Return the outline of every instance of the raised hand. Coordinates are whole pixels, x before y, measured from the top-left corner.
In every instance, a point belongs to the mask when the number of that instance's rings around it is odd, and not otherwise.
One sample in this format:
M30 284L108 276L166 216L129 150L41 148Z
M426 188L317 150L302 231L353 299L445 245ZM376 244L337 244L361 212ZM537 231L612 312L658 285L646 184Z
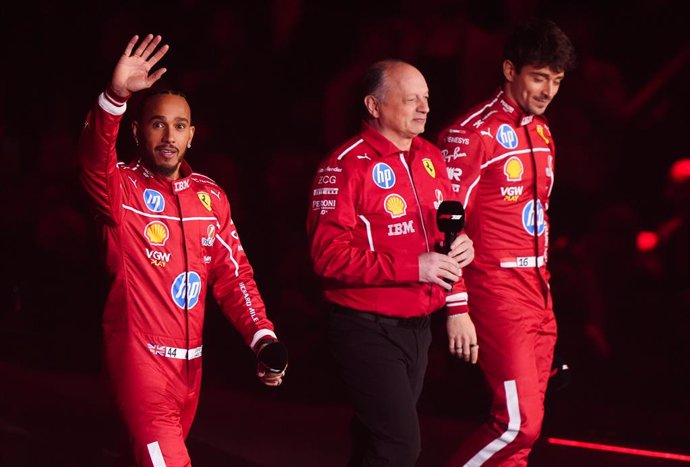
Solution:
M134 35L127 45L114 70L110 86L111 91L120 97L124 98L138 91L149 88L166 72L167 68L160 68L150 74L151 70L155 65L167 52L170 47L166 44L156 50L162 39L160 35L148 34L138 45L139 35Z

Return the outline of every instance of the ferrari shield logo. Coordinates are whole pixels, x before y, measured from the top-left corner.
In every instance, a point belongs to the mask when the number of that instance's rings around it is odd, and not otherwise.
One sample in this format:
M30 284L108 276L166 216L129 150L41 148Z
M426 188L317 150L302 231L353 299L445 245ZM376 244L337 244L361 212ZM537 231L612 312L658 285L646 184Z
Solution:
M428 174L433 178L435 178L435 169L431 159L427 158L425 158L421 160Z
M211 199L209 194L205 192L198 192L197 195L201 202L208 211L212 211L211 204Z
M541 125L537 125L536 130L539 135L544 140L546 144L549 144L549 140L545 134L544 129Z

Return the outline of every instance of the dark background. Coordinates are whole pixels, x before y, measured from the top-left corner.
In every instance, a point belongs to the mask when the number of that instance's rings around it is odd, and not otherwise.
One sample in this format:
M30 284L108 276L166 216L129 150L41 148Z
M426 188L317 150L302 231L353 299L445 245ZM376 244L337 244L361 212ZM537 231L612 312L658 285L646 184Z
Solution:
M117 4L40 2L15 5L16 14L3 14L0 105L0 252L0 440L18 453L0 465L34 465L21 457L35 445L74 453L74 445L45 439L74 431L88 437L84 425L108 426L111 422L100 378L100 317L106 289L94 225L76 179L75 146L86 112L106 85L116 61L133 34L160 33L171 48L161 64L169 69L160 86L180 88L190 97L197 132L188 159L194 169L215 179L229 194L236 223L272 319L291 352L290 375L278 392L265 390L254 380L252 356L210 299L207 314L204 387L207 394L225 390L276 408L267 418L289 424L301 416L283 407L340 406L343 397L326 350L318 283L310 270L304 225L309 184L318 160L358 129L356 83L363 70L376 59L397 56L421 69L429 82L431 113L425 136L430 139L457 114L489 96L499 84L502 42L515 23L532 15L552 17L571 38L578 54L578 69L568 73L559 94L547 112L558 149L555 186L550 207L552 289L560 331L557 353L571 368L572 381L566 388L549 392L544 435L690 453L690 398L687 393L690 292L687 180L673 182L668 173L675 161L690 157L688 129L690 40L682 0L611 2L583 1L362 1L266 0L239 2L171 1ZM423 415L478 424L488 405L479 372L445 355L442 317L435 317L435 341L420 411ZM121 158L128 161L133 149L126 116L119 144ZM657 247L641 252L636 241L640 231L656 232ZM342 437L344 420L326 424L321 436ZM193 427L192 434L214 425L206 416ZM440 440L429 440L424 449L435 450ZM70 406L53 394L69 393ZM109 436L109 431L90 431L95 438Z

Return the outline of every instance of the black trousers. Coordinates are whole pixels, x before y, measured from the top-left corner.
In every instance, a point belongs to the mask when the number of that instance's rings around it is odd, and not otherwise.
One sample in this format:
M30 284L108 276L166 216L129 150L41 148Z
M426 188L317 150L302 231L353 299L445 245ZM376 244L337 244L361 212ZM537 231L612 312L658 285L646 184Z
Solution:
M423 387L423 381L428 361L428 352L431 341L429 318L398 320L333 305L329 317L329 339L332 353L350 398L354 412L352 424L352 450L348 467L413 467L421 451L421 440L416 406Z

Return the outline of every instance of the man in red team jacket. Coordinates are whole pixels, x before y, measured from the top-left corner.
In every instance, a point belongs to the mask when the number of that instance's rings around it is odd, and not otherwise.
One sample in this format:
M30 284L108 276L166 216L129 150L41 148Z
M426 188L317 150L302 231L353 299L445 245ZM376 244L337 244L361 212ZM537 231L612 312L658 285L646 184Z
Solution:
M183 95L172 92L153 93L142 102L142 109L132 127L140 158L128 165L118 162L115 147L120 124L130 94L150 87L166 72L164 68L151 71L168 50L167 44L157 48L162 38L149 35L139 42L137 36L133 37L120 57L108 86L89 113L81 136L79 150L82 181L94 205L105 243L111 285L103 317L105 361L119 411L129 432L133 461L137 466L160 467L191 466L185 442L197 408L201 378L202 335L205 298L209 285L221 308L250 347L258 353L267 345L275 343L276 336L253 278L253 273L232 221L229 202L223 190L208 177L193 172L184 159L194 136L190 107ZM283 372L268 372L259 367L258 376L267 386L281 385Z
M556 326L549 289L549 274L547 269L548 225L547 210L553 182L555 149L553 138L543 113L558 91L565 72L574 64L574 53L570 41L552 21L544 20L528 23L517 29L506 45L503 66L504 84L491 99L473 108L440 134L439 144L446 160L454 194L459 195L466 209L466 230L475 243L476 257L463 273L471 299L472 314L482 352L479 363L492 394L491 418L470 438L464 442L452 459L451 466L526 466L528 455L541 430L544 408L544 397L551 368L556 336Z
M478 350L474 328L467 312L467 295L459 272L473 257L472 243L463 233L453 242L448 255L435 252L435 247L443 238L436 225L436 211L441 202L453 196L440 150L417 135L424 131L428 111L428 90L424 77L415 67L401 61L387 60L375 64L365 73L363 94L366 116L360 132L323 160L316 173L310 194L307 228L311 243L311 256L315 271L323 280L325 298L329 304L329 338L333 353L354 408L352 449L349 467L382 466L413 467L421 447L416 405L421 392L430 342L429 315L446 306L454 331L449 343L452 354L476 363Z

